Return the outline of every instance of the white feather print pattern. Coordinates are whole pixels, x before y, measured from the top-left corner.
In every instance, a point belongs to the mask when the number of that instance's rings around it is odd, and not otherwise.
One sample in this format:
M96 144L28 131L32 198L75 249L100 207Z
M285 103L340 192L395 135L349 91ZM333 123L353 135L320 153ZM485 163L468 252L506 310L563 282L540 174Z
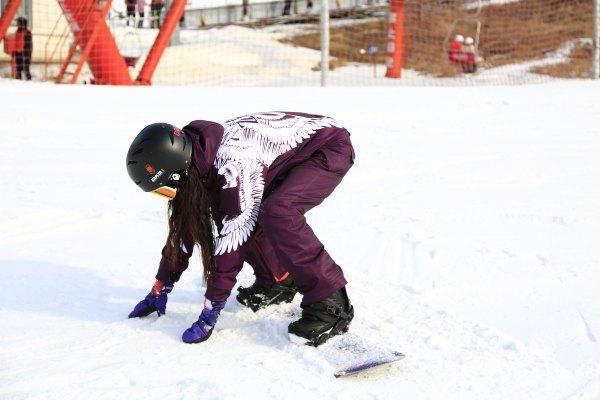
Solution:
M239 193L241 213L236 216L225 216L222 222L223 226L218 237L216 238L215 249L215 254L222 254L234 251L247 241L255 227L258 216L261 201L264 188L264 180L262 171L262 167L247 164L239 166L240 175L239 176L240 180Z
M237 171L237 177L241 214L234 216L225 216L222 222L223 226L215 240L215 256L235 251L248 240L256 225L265 184L263 173L265 167L269 167L278 156L294 148L312 135L318 130L327 127L342 127L336 121L328 117L312 117L294 116L279 112L269 112L247 115L227 121L223 124L225 129L222 141L217 153L214 165L220 173L225 176L228 188L233 186L231 171Z
M234 165L230 164L226 164L218 170L218 174L225 176L226 184L221 188L223 189L232 188L237 186L237 178L239 174L237 170Z

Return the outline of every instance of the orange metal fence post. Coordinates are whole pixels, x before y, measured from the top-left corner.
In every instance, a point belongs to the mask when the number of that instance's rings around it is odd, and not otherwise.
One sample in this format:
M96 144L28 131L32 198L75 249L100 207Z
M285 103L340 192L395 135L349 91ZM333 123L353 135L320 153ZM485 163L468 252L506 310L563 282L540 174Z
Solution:
M0 41L3 40L7 30L15 16L18 10L22 0L9 0L5 7L0 16Z
M104 8L102 11L102 20L97 20L94 26L86 44L83 48L78 63L69 83L72 84L76 83L78 77L82 69L84 62L86 62L95 43L99 32L102 25L105 25L105 19L112 4L112 0L107 0Z
M88 65L94 76L94 83L100 84L119 85L132 85L132 81L126 64L124 59L120 53L110 31L106 25L102 11L98 6L97 0L58 0L65 12L69 12L81 30L79 34L80 43L84 49L87 42L96 38L89 53ZM82 2L88 3L91 7L83 8L81 7Z
M404 50L404 0L390 0L389 20L388 31L387 56L386 59L387 66L386 77L391 78L400 78L403 64Z
M60 37L60 39L55 49L62 51L63 47L67 44L69 36L66 33L67 29L71 31L74 37L74 40L69 47L68 55L62 62L60 70L58 74L55 78L55 83L63 83L63 80L68 68L77 52L78 48L82 47L81 38L81 28L86 26L96 5L84 2L80 2L80 7L78 12L85 12L86 16L83 24L74 20L73 17L73 10L64 10L64 15L68 22L68 24ZM62 8L61 0L58 1ZM79 62L83 62L81 56ZM88 46L90 41L85 45Z
M150 85L152 76L169 41L184 11L187 0L174 0L170 8L165 17L163 24L157 37L136 80L136 84L146 85Z

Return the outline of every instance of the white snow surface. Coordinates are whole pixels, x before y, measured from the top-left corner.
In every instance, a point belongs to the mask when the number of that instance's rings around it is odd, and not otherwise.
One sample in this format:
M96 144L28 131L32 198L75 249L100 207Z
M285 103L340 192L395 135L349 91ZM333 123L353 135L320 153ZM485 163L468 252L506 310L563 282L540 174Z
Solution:
M512 87L243 88L62 86L0 80L2 96L0 135L0 171L4 181L0 203L0 270L4 279L0 297L0 399L373 399L600 399L600 96L599 82L576 81ZM344 123L351 133L357 156L355 165L330 198L308 214L308 220L347 275L349 293L356 310L352 333L384 341L407 357L381 373L335 380L318 350L289 343L286 326L300 314L300 295L291 303L252 313L230 298L209 341L194 345L183 344L179 337L201 312L204 290L197 254L170 296L166 316L129 320L126 314L150 290L166 233L166 204L160 198L143 193L128 179L124 159L131 140L145 124L165 120L181 126L194 119L223 120L246 113L267 110L295 110L329 115ZM245 266L237 281L246 286L254 281L251 270Z

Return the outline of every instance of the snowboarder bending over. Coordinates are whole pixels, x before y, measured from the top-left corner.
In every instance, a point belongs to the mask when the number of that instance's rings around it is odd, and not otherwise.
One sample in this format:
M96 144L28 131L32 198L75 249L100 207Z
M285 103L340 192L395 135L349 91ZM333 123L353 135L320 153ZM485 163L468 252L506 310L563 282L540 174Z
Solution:
M168 294L187 267L194 245L199 244L207 287L203 311L196 322L183 333L182 340L187 343L196 343L208 340L245 261L253 267L256 279L252 286L238 289L237 301L255 311L271 304L290 302L298 291L303 295L301 318L288 326L292 340L316 346L333 336L346 332L353 317L353 310L345 288L347 282L340 267L333 260L307 223L304 214L332 193L354 162L354 152L348 131L332 118L295 112L263 112L235 118L222 123L196 120L181 129L165 123L155 123L144 128L133 141L126 159L129 176L144 191L159 194L169 199L169 233L162 254L155 283L150 292L129 314L130 318L147 316L155 311L160 315L165 313Z

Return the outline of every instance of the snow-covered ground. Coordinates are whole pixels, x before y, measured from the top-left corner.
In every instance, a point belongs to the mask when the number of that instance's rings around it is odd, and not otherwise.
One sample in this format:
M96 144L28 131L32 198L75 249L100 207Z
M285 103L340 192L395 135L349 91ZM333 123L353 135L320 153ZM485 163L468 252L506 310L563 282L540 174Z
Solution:
M3 282L0 299L0 399L220 399L224 398L339 399L600 399L600 184L600 84L587 80L518 87L258 88L134 87L57 86L3 80L0 135L0 175L5 178L0 203L0 266ZM181 343L180 335L200 313L204 289L197 255L170 297L166 316L129 321L125 316L151 287L166 232L164 201L140 191L126 176L124 157L131 140L142 126L153 121L169 121L181 125L198 118L221 120L255 110L298 110L328 114L347 124L357 153L356 164L334 194L307 217L349 278L348 290L357 310L352 332L385 340L408 356L385 373L355 378L334 380L314 349L289 344L285 327L299 312L299 302L252 313L230 299L209 342L192 346ZM251 284L252 272L246 267L239 276L240 284Z
M467 0L466 3L467 3L465 7L468 9L475 10L475 11L479 10L483 7L491 6L496 5L500 5L517 2L520 0Z

